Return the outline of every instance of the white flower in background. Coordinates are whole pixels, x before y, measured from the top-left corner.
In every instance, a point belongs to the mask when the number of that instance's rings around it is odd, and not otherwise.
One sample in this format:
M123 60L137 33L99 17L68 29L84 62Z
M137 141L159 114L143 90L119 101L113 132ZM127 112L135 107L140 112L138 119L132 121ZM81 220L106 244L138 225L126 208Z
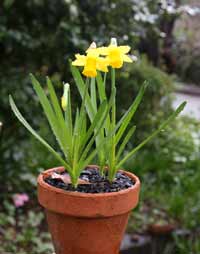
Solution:
M196 7L192 7L188 5L182 5L184 6L180 6L178 9L178 11L182 13L186 13L191 16L196 16L194 15L200 14L200 8Z

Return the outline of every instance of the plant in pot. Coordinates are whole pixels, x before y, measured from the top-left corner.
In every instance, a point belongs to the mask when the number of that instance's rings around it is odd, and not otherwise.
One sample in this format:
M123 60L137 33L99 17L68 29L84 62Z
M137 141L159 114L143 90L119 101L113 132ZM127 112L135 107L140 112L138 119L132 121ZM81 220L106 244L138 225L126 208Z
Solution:
M171 116L166 120L148 137L122 158L124 149L135 131L135 125L128 129L129 124L141 101L147 84L142 85L138 94L132 104L120 120L116 122L116 102L115 69L121 68L124 62L133 62L127 54L130 50L130 46L118 46L115 38L111 40L111 44L107 47L96 47L95 43L91 44L85 55L77 54L75 60L70 64L73 77L82 99L80 108L77 108L73 122L69 84L64 84L64 93L60 104L50 79L47 77L47 83L49 98L35 77L31 75L32 83L46 116L50 126L61 150L59 153L51 146L32 128L19 111L11 95L10 102L12 110L21 123L29 130L34 137L40 141L62 165L45 171L38 176L38 198L41 205L45 208L49 227L54 245L56 254L99 254L118 254L121 240L123 236L130 212L138 203L140 187L140 180L133 174L121 169L124 163L149 141L168 125L184 108L185 102L181 104ZM111 82L110 97L106 93L107 77L111 73ZM76 66L82 66L84 79ZM89 165L97 161L97 165Z

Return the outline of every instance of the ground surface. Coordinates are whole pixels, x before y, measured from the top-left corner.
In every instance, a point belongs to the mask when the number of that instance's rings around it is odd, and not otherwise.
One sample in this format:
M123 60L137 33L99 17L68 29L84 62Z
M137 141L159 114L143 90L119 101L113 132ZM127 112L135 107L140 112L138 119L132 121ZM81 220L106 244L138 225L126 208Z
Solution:
M181 113L184 115L194 116L195 118L200 120L200 88L194 87L194 85L191 89L191 87L187 87L183 90L176 93L175 96L175 100L173 104L175 108L176 107L182 102L187 100L187 104L183 112Z

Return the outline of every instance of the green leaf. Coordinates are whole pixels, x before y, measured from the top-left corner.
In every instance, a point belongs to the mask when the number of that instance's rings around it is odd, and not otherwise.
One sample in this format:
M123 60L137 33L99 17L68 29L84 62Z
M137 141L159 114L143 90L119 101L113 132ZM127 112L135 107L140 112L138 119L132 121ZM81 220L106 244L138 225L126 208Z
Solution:
M80 152L83 152L81 156L80 160L84 160L93 144L101 129L104 123L105 119L105 115L108 114L107 109L106 111L107 105L106 101L104 101L101 105L97 114L98 114L98 116L94 118L94 120L91 126L88 131L88 133L83 142L81 148L82 148ZM90 136L91 136L93 132L90 131L95 129L95 130L94 134L88 144L87 143L86 140L88 140ZM87 145L85 148L86 143Z
M180 113L184 108L186 104L186 102L183 102L169 118L161 124L157 130L155 131L141 143L137 146L130 152L118 163L117 168L119 168L131 157L140 149L148 142L154 138L158 133L166 128L170 123L174 121L174 120Z
M47 79L48 90L50 95L50 100L51 98L52 105L56 114L57 119L59 122L61 127L63 125L64 121L63 113L59 102L53 86L51 81L48 76L46 79Z
M76 137L75 136L74 151L73 163L74 167L73 169L74 171L76 176L76 165L79 158L81 142L83 134L82 132L84 121L85 116L86 118L85 106L86 92L87 94L88 90L89 83L87 83L84 89L85 89L84 94L84 98L83 96L80 112L80 114L79 115L77 110L77 112L75 124L75 129L74 129Z
M71 95L70 88L69 86L68 93L67 108L65 112L65 119L66 125L69 131L69 135L71 136L72 139L72 133L73 127L72 120L71 103Z
M123 140L123 141L120 146L116 156L116 162L118 161L121 155L124 150L125 147L134 133L136 129L136 126L133 126L128 132L124 139Z
M82 145L82 150L83 148L88 141L92 135L94 131L95 128L97 128L97 126L103 117L105 113L107 107L107 103L105 99L101 104L95 116L93 121L90 126L84 138L81 143Z
M72 158L72 139L71 128L71 124L70 119L67 123L67 126L64 119L62 110L53 86L51 81L47 76L47 83L51 101L52 105L56 115L56 120L59 124L61 138L60 136L61 141L62 139L63 145L68 152L68 157ZM68 108L71 107L68 102Z
M101 142L98 147L91 152L87 158L84 157L82 161L82 158L79 162L79 167L77 168L82 169L84 169L93 159L99 152L103 147L104 150L104 147L108 141L112 136L114 133L115 132L111 133L106 137L102 140L101 141Z
M62 131L58 123L56 116L48 99L45 93L40 84L32 74L31 73L31 78L33 86L38 96L40 102L47 118L50 126L55 136L57 141L61 148L66 158L68 157L68 155L65 146L65 142L62 142L65 140L62 140Z
M71 65L70 64L71 68L71 71L77 87L82 98L83 99L85 87L85 84L78 69L75 66ZM91 122L92 122L95 114L94 108L93 108L90 97L87 91L86 96L86 104L85 104L87 112Z
M144 94L145 90L147 86L147 85L146 81L141 88L136 98L123 117L122 117L117 125L117 126L121 126L120 127L116 135L116 141L115 139L116 145L117 145L125 131L127 127L135 113L141 101Z
M24 118L19 111L11 95L9 97L9 101L13 112L18 119L31 134L44 146L48 149L57 160L61 162L61 164L69 171L67 172L71 172L71 168L70 167L54 149L40 136L36 133L36 132L29 124Z
M96 137L99 133L101 131L102 127L104 124L111 107L114 99L115 99L116 89L113 89L109 102L107 108L105 112L102 112L101 121L100 119L97 127L95 131L95 133L92 137L90 141L84 150L82 155L80 159L80 160L84 160L91 147L93 144ZM102 143L102 140L98 140L100 141L99 144ZM99 149L100 152L100 149L98 147L96 148ZM105 139L104 137L103 141ZM106 104L106 101L105 102Z
M104 77L104 81L103 81L101 73L100 74L99 70L96 78L97 82L98 92L100 100L100 102L101 102L106 99L107 99L106 93L105 90L106 77L107 75L105 72ZM110 128L110 117L108 114L106 121L105 128L107 136L108 135Z
M79 110L77 107L76 112L74 125L73 136L73 149L74 149L75 143L75 139L76 139L78 135L78 131L79 117ZM73 151L74 154L74 150Z
M100 100L100 102L101 102L107 98L106 96L105 87L104 83L102 79L101 72L100 74L99 70L96 78L97 82L98 92Z
M96 114L97 110L97 106L96 93L96 85L95 78L92 78L90 84L91 97L91 101L93 108Z

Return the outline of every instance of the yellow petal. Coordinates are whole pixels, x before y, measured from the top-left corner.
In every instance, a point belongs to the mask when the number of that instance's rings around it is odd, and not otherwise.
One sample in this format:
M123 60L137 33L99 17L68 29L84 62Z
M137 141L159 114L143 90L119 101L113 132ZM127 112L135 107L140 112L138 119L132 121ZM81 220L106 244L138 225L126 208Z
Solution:
M112 68L117 68L117 69L122 67L123 65L123 61L119 60L118 61L114 61L110 62L110 66L114 67Z
M123 61L125 62L132 63L134 61L127 55L123 55Z
M109 45L109 53L108 57L109 61L109 65L113 67L114 68L121 68L123 64L123 56L122 58L123 54L120 51L119 47L111 45L110 47Z
M97 68L99 71L108 72L108 68L109 62L107 58L99 57L97 60Z
M86 56L78 54L75 55L76 58L77 59L72 62L72 65L77 66L84 66L86 61Z
M76 59L81 60L85 60L86 56L84 55L79 54L75 54Z
M97 58L99 55L99 53L97 49L90 49L87 51L87 54L86 58L93 57L93 58Z
M109 48L107 47L101 47L97 48L97 49L100 55L108 55L109 53Z
M129 52L131 48L130 46L119 46L118 48L120 49L121 53L125 54Z
M84 66L84 62L81 60L76 60L72 62L72 65L75 66Z
M97 72L96 69L92 69L84 68L83 73L82 71L83 75L85 75L87 77L96 77L97 76Z

